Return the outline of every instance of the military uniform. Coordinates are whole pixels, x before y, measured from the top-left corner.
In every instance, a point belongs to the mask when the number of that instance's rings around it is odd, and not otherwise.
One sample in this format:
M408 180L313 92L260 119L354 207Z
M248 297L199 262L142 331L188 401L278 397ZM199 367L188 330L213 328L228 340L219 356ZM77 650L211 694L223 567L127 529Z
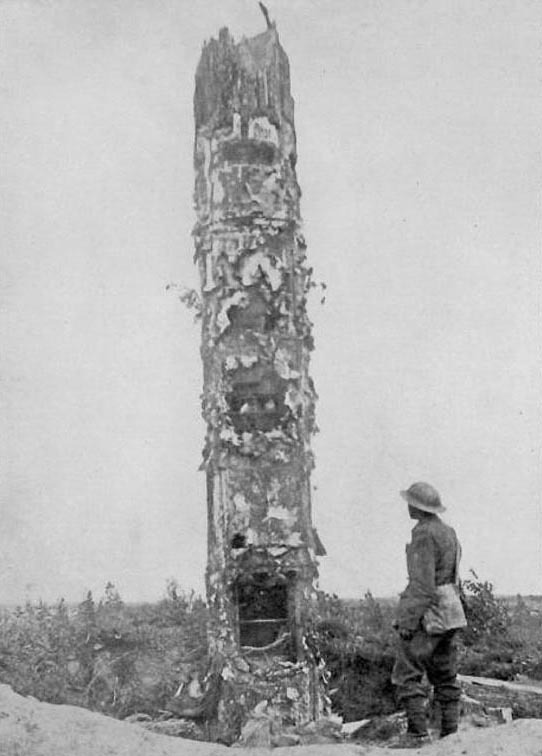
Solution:
M400 633L396 661L392 675L392 682L396 686L398 701L407 711L410 733L416 736L423 736L427 734L425 711L426 691L421 683L425 672L434 689L435 701L440 704L441 716L441 735L446 735L456 731L457 727L460 689L456 679L457 656L455 640L456 630L451 630L439 635L429 635L423 628L422 619L429 606L437 601L436 586L455 582L460 545L454 530L440 520L436 514L427 514L413 527L411 543L406 546L408 577L408 585L400 597L395 624Z

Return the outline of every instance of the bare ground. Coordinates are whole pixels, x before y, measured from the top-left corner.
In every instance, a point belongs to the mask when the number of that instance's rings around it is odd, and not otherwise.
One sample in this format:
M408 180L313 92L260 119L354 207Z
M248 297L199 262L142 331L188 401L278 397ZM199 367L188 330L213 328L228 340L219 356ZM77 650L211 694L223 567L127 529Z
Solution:
M138 725L119 721L76 707L43 703L31 698L25 698L16 694L7 685L0 685L0 756L223 756L227 753L240 753L240 749L229 749L224 746L169 737L149 732ZM430 756L542 756L542 719L525 719L492 727L462 730L458 734L424 747L423 752ZM346 744L299 746L273 749L273 756L384 756L388 749L382 746ZM267 756L268 750L259 748L242 750L244 756Z

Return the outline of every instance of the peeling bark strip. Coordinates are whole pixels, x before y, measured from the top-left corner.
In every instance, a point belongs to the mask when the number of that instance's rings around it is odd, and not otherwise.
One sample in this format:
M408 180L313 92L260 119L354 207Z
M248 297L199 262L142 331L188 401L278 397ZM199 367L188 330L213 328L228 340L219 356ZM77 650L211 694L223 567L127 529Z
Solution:
M217 716L219 733L237 734L250 711L264 700L277 709L283 721L299 725L320 716L323 701L319 673L303 639L307 610L317 574L316 557L325 553L311 523L310 472L314 464L309 442L314 429L315 390L309 374L309 355L314 345L305 304L311 281L300 224L293 100L290 93L289 63L273 23L264 33L236 44L226 28L204 46L197 70L194 103L196 128L195 153L197 222L194 233L202 292L202 357L204 369L203 414L207 427L203 466L207 475L208 507L208 539L207 596L211 615L209 637L214 670L221 669L221 695Z

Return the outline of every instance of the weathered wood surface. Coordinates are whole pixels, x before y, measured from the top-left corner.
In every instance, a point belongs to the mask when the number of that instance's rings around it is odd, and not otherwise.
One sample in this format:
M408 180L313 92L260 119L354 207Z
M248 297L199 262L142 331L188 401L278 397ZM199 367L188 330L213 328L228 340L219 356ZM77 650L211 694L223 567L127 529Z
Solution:
M511 707L514 718L529 717L542 718L542 684L534 682L530 683L513 682L474 676L459 675L458 678L465 693L485 706L495 708Z
M313 285L301 228L300 191L296 174L296 141L288 59L270 20L264 33L236 42L226 28L204 46L197 70L194 100L195 126L195 256L201 279L202 358L204 370L202 409L207 428L202 467L207 475L208 532L207 588L210 664L220 681L214 737L231 743L259 705L271 700L275 718L301 725L319 717L325 705L321 675L305 641L311 599L317 574L316 556L324 553L311 521L311 471L314 463L309 443L313 432L316 394L309 372L312 331L305 300ZM262 728L255 727L250 742L262 733Z

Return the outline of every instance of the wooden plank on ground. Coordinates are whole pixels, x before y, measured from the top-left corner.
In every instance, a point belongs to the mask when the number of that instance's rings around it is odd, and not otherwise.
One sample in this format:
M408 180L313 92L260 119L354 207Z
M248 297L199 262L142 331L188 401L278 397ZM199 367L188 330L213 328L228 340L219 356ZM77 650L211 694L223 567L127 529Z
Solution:
M537 718L542 718L542 685L532 682L534 684L514 682L482 677L459 675L458 679L465 693L470 697L489 707L495 708L508 707L512 709L514 718L532 717Z

